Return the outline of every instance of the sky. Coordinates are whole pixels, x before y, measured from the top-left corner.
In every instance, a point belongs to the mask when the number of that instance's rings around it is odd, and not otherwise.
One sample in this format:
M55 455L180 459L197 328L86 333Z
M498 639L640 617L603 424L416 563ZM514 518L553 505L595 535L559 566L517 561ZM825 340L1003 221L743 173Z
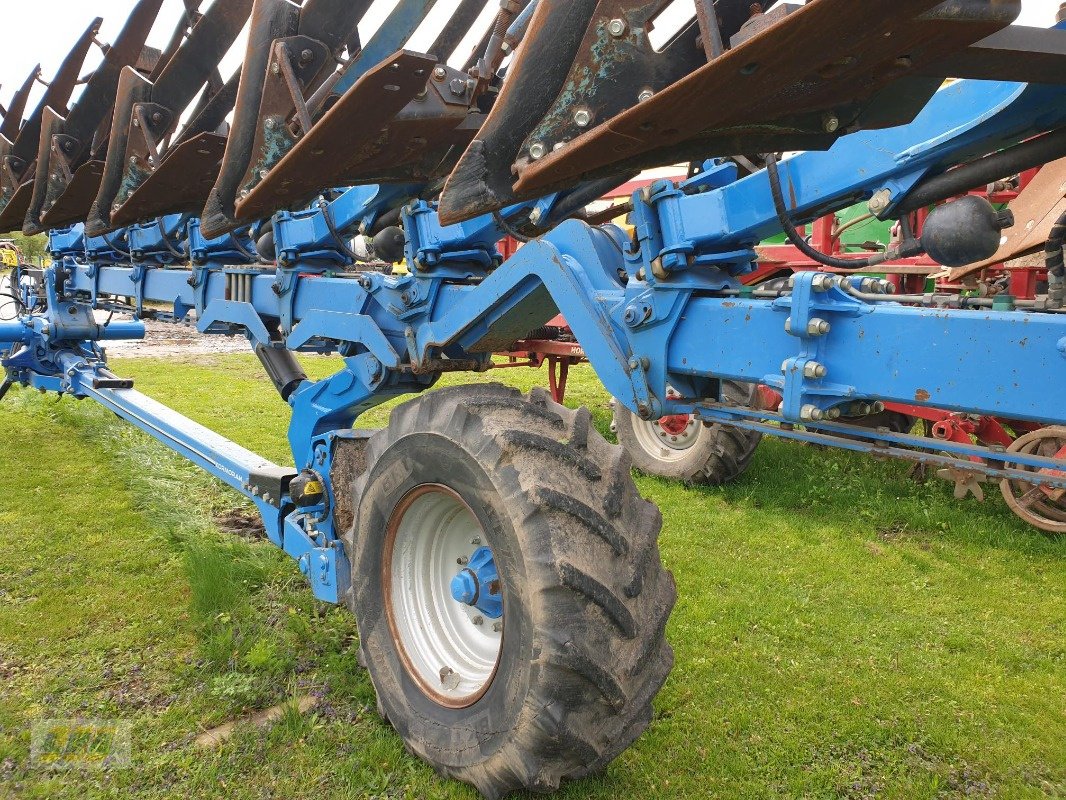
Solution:
M136 0L5 0L3 47L0 54L0 103L6 105L14 91L37 62L42 63L46 80L52 76L66 53L96 15L105 18L100 39L110 41L117 35ZM439 0L408 46L414 50L427 46L459 0ZM1023 10L1019 23L1045 27L1052 25L1061 0L1022 0ZM149 40L150 44L161 47L168 41L184 6L182 0L164 0L162 13ZM360 27L364 43L399 0L377 0ZM486 2L486 9L463 43L469 52L491 23L499 4L494 1ZM223 71L228 76L241 61L244 49L242 36L223 64ZM99 52L95 47L89 58L99 60ZM34 99L44 90L38 85Z

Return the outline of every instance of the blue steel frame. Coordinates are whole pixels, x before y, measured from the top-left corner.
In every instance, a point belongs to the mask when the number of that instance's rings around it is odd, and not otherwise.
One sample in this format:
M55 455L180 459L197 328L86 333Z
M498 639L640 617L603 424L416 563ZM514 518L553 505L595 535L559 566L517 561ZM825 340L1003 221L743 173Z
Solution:
M633 196L635 243L618 228L566 221L503 262L494 244L506 233L496 217L442 227L431 203L414 199L401 209L411 275L333 274L351 265L332 231L366 230L387 209L416 194L419 187L359 187L301 213L281 213L272 220L279 265L267 267L234 257L233 241L203 241L196 220L173 218L88 241L77 226L51 234L54 265L46 271L47 312L0 325L0 342L15 345L3 362L11 382L95 399L203 467L257 503L272 541L296 559L318 598L336 603L347 588L349 569L331 511L336 501L329 477L339 441L363 435L351 430L360 414L390 398L427 389L444 371L488 369L491 355L562 312L608 391L644 419L680 412L798 439L898 456L917 448L928 463L961 465L993 477L1020 476L1019 467L1062 468L1054 460L835 424L835 415L860 400L887 400L1048 423L1066 423L1066 415L1047 401L1062 394L1066 349L1066 316L1060 314L915 308L859 297L850 279L812 273L797 275L791 293L774 300L753 299L737 279L753 268L755 243L780 230L764 172L739 180L731 166L709 163L706 172L679 187L665 181ZM292 411L289 437L295 468L273 465L112 380L99 341L144 335L139 321L96 324L91 312L105 297L133 297L138 316L146 299L170 304L178 321L195 311L201 332L245 334L254 347L339 354L344 366L325 381L304 380L287 399ZM910 126L845 136L827 153L805 153L781 163L781 174L798 223L879 195L886 215L921 180L954 164L1066 123L1066 89L968 80L942 90ZM777 414L718 405L719 380L774 385L785 398ZM287 491L287 481L301 471L314 475L328 491L321 505L300 508ZM1066 477L1027 472L1026 479L1066 488ZM192 267L173 268L168 260L179 247L191 256ZM550 208L550 201L508 209L503 217ZM986 465L964 460L975 455L995 459ZM667 399L666 385L677 389L682 399ZM806 430L776 427L800 421ZM234 297L235 275L245 289Z

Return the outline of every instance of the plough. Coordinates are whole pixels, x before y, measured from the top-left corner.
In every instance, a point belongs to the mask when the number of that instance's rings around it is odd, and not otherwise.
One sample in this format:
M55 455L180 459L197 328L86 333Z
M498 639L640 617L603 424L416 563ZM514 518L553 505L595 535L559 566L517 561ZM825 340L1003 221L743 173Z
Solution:
M813 0L804 5L697 0L674 31L663 0L502 0L490 31L469 33L487 4L399 0L363 42L379 3L326 0L185 1L186 18L163 52L143 62L144 32L161 3L142 0L80 97L69 103L77 68L64 65L41 106L24 119L26 99L12 101L3 124L0 218L6 227L48 231L52 265L11 283L19 313L0 323L6 391L14 385L94 400L209 471L259 508L270 540L293 558L317 598L351 608L381 710L413 753L492 798L523 788L542 792L602 769L641 735L673 660L665 632L676 589L658 554L659 512L637 494L628 457L597 434L587 413L486 383L422 394L445 372L487 372L492 355L562 314L608 391L642 421L680 414L743 432L746 443L770 434L969 472L1019 486L1019 502L1057 516L1066 486L1058 404L1066 346L1064 219L1047 234L1048 293L1001 308L985 297L953 309L877 291L851 272L929 252L950 268L993 256L1012 220L978 198L940 205L917 238L906 223L912 211L1066 155L1066 33L1013 27L1021 3L1008 0ZM141 394L108 367L104 342L139 337L162 303L170 320L194 319L201 332L245 335L290 411L291 466L274 464ZM1004 450L847 423L886 401L1026 421L1040 435ZM881 220L901 220L902 236L887 252L844 262L807 244L797 227L858 202ZM632 235L611 224L590 224L584 206L645 168L685 161L703 164L685 181L658 181L632 194ZM785 290L766 293L744 285L757 260L756 244L783 230L797 249L836 272L802 271ZM390 398L415 394L379 433L356 428L360 414ZM731 403L728 389L763 384L781 395L776 409ZM251 38L238 78L218 75L221 57L247 23ZM316 382L303 374L296 353L339 356L337 374ZM530 241L507 258L496 244L512 233ZM78 65L96 37L96 22L67 60ZM391 275L375 265L405 260L411 273Z

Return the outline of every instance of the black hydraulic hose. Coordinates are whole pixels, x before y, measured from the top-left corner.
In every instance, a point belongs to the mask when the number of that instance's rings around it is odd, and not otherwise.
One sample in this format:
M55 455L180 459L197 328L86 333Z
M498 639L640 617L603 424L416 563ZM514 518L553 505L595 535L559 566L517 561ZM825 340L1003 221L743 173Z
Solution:
M897 212L901 214L909 213L987 185L995 181L1042 165L1066 156L1066 128L1062 128L951 170L920 184L898 205Z
M162 240L166 248L174 257L180 261L184 261L187 257L185 253L176 249L171 243L163 221L163 216L157 219L157 226Z
M1063 248L1066 243L1066 211L1056 221L1051 230L1045 249L1045 264L1048 270L1049 281L1048 292L1049 305L1054 308L1062 308L1066 295L1066 265L1064 265L1064 255Z
M322 212L323 218L330 233L336 244L343 254L355 263L366 263L366 259L360 256L353 251L336 227L331 214L328 201L322 197L319 202L319 207Z
M888 249L884 252L866 259L854 259L837 257L822 252L809 245L797 230L789 215L784 199L776 155L771 153L766 156L766 166L769 179L771 192L778 220L791 244L812 260L827 267L849 271L861 271L883 263L889 260L916 255L921 252L921 245L916 241L910 238L900 246Z
M132 255L129 251L124 251L111 241L105 234L102 237L104 241L115 253L124 258L129 258L132 262Z
M499 211L493 211L493 215L494 219L503 232L520 243L529 243L532 239L522 234L508 222L503 217Z
M272 263L263 258L256 252L254 253L248 249L241 243L239 235L235 232L231 232L230 237L235 249L247 260L254 264L266 265Z

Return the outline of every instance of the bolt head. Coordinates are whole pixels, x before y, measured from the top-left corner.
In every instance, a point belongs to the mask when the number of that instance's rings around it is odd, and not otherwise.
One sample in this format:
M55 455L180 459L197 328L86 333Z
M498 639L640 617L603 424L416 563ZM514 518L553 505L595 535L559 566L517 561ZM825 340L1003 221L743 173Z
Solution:
M534 160L538 160L546 156L547 150L544 144L538 142L531 145L529 152L530 158Z
M477 615L472 618L472 623L476 626L480 626L484 625L485 620L481 615Z
M651 89L646 89L641 92L638 96L638 101L642 103L646 102L654 97L654 93Z
M580 109L574 113L574 121L577 126L582 127L586 127L592 122L592 115L590 111L586 109Z
M442 66L437 66L433 71L433 75L434 79L438 80L443 80L447 75L447 70Z
M625 20L620 18L615 18L609 22L607 27L609 34L616 38L619 38L625 35L628 30L628 26Z
M840 127L840 122L839 118L832 114L826 114L823 118L823 129L828 133L835 133Z

